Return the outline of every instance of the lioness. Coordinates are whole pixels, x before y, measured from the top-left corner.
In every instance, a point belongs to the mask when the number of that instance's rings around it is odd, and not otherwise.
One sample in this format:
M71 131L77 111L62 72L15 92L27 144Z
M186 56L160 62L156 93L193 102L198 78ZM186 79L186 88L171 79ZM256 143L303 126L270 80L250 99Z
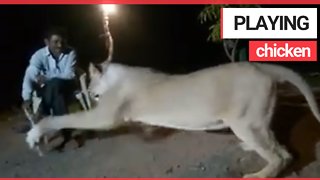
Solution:
M128 122L138 122L149 125L194 131L207 130L217 130L225 128L230 128L246 147L255 151L269 163L264 168L256 173L247 174L243 177L276 177L288 164L292 158L288 151L277 142L270 128L270 123L274 110L277 92L276 83L287 81L297 87L305 97L315 117L320 120L318 108L313 94L309 86L298 74L287 68L276 65L241 62L225 64L182 75L172 75L154 71L148 68L131 67L115 63L107 63L101 71L91 63L89 67L90 79L89 90L93 97L101 96L97 107L87 112L83 112L57 117L46 118L36 125L28 132L26 140L32 149L43 135L51 130L59 130L65 128L96 129L103 129L108 130Z

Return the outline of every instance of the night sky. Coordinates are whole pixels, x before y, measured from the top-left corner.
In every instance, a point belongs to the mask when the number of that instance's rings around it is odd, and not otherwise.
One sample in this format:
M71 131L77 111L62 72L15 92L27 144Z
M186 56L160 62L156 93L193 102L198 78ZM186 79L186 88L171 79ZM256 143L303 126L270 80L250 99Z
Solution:
M203 9L204 5L142 5L119 5L117 13L110 18L110 26L115 44L114 61L130 65L135 65L151 67L169 73L184 73L226 62L225 56L221 45L206 41L209 34L208 25L202 25L198 18L199 12ZM46 6L40 5L33 6L29 5L18 5L6 6L2 5L0 8L0 19L1 23L0 34L0 80L1 84L0 99L0 109L10 108L14 105L20 105L21 101L21 89L22 81L25 69L28 64L30 56L38 49L44 46L43 39L43 33L47 26L54 25L60 25L68 28L69 40L69 44L78 50L79 60L79 67L86 68L88 62L101 62L107 55L103 40L99 36L103 31L101 19L102 17L97 5L64 5L56 6L50 5ZM307 66L315 68L314 64ZM295 67L301 66L301 63Z

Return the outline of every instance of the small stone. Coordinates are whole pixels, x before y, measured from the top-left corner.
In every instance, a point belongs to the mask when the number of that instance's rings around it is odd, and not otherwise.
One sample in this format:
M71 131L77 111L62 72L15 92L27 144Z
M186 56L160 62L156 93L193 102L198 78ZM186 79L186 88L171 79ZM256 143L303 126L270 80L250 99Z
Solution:
M201 162L199 164L199 168L201 171L205 171L206 169L205 165Z
M202 166L200 167L201 171L206 171L206 167L204 166Z
M21 166L21 163L15 163L15 166Z
M167 171L166 169L166 174L169 174L173 172L173 167L170 167Z
M156 161L156 156L154 154L152 157L153 162L154 161Z
M5 161L5 164L8 164L9 162L10 161Z
M206 171L206 166L202 163L201 162L197 165L191 166L191 169L196 170Z
M180 165L178 165L175 167L180 168Z

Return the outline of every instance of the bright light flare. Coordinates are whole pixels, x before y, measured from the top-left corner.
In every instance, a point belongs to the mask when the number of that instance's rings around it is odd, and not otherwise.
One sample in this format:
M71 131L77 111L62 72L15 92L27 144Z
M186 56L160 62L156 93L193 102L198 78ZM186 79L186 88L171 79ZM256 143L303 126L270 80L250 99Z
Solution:
M109 14L115 13L116 11L116 5L112 4L104 4L102 5L101 5L103 12L108 15Z

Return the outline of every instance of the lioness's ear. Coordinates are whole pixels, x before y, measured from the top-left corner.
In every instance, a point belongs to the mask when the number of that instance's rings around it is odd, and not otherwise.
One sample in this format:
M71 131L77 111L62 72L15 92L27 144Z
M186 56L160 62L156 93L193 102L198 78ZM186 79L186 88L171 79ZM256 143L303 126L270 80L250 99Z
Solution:
M90 77L100 77L102 74L99 68L97 68L94 64L90 62L89 65L89 73Z

